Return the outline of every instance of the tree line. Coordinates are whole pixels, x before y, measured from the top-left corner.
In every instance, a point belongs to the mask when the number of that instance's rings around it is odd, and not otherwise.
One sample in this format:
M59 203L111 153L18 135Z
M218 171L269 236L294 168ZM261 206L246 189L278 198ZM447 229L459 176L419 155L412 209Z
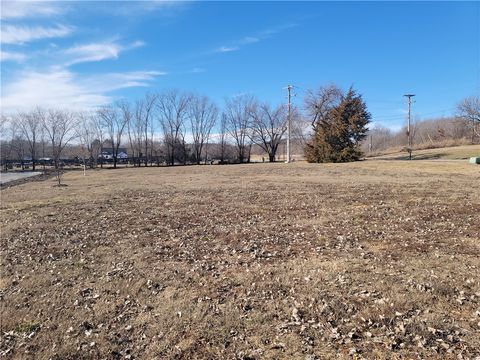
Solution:
M113 168L117 167L119 153L123 146L129 148L129 161L136 166L144 166L165 164L169 165L206 162L213 155L222 162L229 160L239 163L249 162L253 145L262 150L271 162L276 160L280 146L285 140L288 116L287 107L283 104L275 106L245 94L226 99L222 109L206 96L178 90L167 90L159 93L148 93L136 101L121 100L92 111L78 111L37 108L32 110L9 115L3 114L1 118L2 161L4 165L13 159L21 160L28 156L34 170L39 159L49 153L56 170L61 166L61 159L66 148L74 144L78 155L92 167L103 166L102 153L107 147L112 154ZM361 96L353 88L345 92L335 85L327 85L307 92L302 110L293 106L291 114L292 138L304 150L307 160L313 162L335 162L359 160L363 155L361 150L372 150L371 139L375 137L375 144L386 146L402 142L403 136L381 127L368 128L371 117ZM470 136L473 143L479 140L480 100L474 96L463 100L458 104L455 133L463 138ZM421 131L422 123L417 123L414 132L414 138L434 138L429 132ZM441 122L435 122L438 135L446 132L446 126L440 127Z
M28 156L34 170L38 161L41 147L51 155L54 165L58 167L64 148L73 143L82 149L84 157L95 167L101 160L101 154L107 146L112 153L113 167L117 167L119 151L123 147L129 147L129 156L133 161L135 166L147 166L154 163L164 162L168 165L192 163L199 164L209 158L206 149L211 142L218 144L220 161L225 160L229 151L233 147L236 153L235 160L241 163L249 160L251 147L255 144L267 153L270 161L274 161L280 143L286 130L286 108L282 105L274 107L249 95L242 95L226 100L223 111L212 101L208 97L177 90L168 90L157 94L149 93L139 100L132 102L122 100L95 110L86 112L52 109L36 108L32 110L2 117L3 160Z
M412 122L411 129L411 135L415 149L421 149L461 145L474 144L480 143L480 96L471 96L461 100L457 105L453 116L421 120L417 119ZM401 149L405 146L405 142L407 130L406 125L395 131L384 126L376 125L368 131L367 136L362 145L363 152L375 154L386 150L397 149Z

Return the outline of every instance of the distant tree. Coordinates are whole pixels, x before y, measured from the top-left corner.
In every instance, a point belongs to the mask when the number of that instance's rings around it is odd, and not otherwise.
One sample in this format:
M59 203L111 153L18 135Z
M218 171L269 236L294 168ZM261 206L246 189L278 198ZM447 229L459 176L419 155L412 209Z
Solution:
M92 168L96 165L96 159L99 155L99 148L95 128L95 120L91 113L82 112L78 114L79 120L76 130L78 139L80 140L80 146L82 151L80 153L82 156L85 167L86 165L86 161L88 158L88 162Z
M37 108L38 109L28 112L24 113L20 113L18 117L18 124L23 136L27 143L30 154L32 161L32 169L35 170L36 166L37 157L37 153L38 139L40 131L42 119L44 115L44 110Z
M117 107L109 106L101 108L97 111L98 115L102 121L107 134L108 140L112 148L112 155L114 167L115 169L117 166L119 149L121 145L123 133L127 124L129 120L130 112L123 111L125 103L119 103ZM121 110L120 112L117 110Z
M477 125L480 124L480 96L471 96L462 100L457 106L457 111L459 116L469 121L471 125L471 140L473 144L476 137L480 136L480 135L477 129Z
M167 154L167 161L170 165L174 165L177 153L185 147L182 143L185 135L185 123L187 119L188 106L192 96L186 93L182 93L176 90L171 90L159 95L158 98L157 106L159 113L159 120L163 132L165 145ZM184 161L185 161L186 154L181 154Z
M268 154L270 162L274 162L277 151L283 136L287 129L287 119L288 115L284 106L279 106L275 108L271 108L269 104L255 104L251 110L251 128L250 137L252 141Z
M8 129L9 131L9 138L10 140L7 149L2 148L2 151L5 151L7 155L7 159L12 160L19 160L22 170L24 170L24 160L26 149L26 144L25 139L20 127L18 119L14 116L9 123Z
M368 130L367 126L370 121L371 115L367 110L366 106L361 97L351 88L338 105L331 108L328 112L323 115L323 119L315 123L314 133L305 150L308 162L345 162L359 160L362 154L360 147L360 143L365 137Z
M381 125L377 124L377 125L368 131L368 140L366 145L365 143L364 149L373 152L383 149L385 149L389 146L389 142L393 135L391 130Z
M193 153L196 164L200 164L202 152L205 145L208 145L211 131L217 120L218 114L218 107L207 98L209 97L201 96L193 96L190 103L189 112L190 123L193 140Z
M105 138L105 125L102 117L100 116L98 111L93 113L91 118L92 124L92 129L94 133L95 140L94 141L93 147L95 150L96 157L95 158L95 166L97 165L97 161L100 160L100 165L103 169L103 153Z
M133 111L133 115L130 120L127 124L127 133L131 152L134 166L141 166L141 161L143 138L144 131L143 130L143 119L142 112L143 104L140 100L135 103L135 107Z
M62 174L61 169L61 156L64 149L77 135L74 130L77 125L77 119L75 118L75 114L67 111L53 110L48 110L42 114L42 124L45 130L46 135L51 145L51 150L58 183L59 187L61 184L61 178Z
M250 154L251 144L249 135L250 127L251 111L254 104L254 100L252 96L246 95L240 95L226 100L225 108L226 122L226 128L230 136L234 139L237 149L237 158L240 163L244 162L245 160L249 160Z
M220 123L219 145L220 147L220 163L224 164L226 157L226 152L228 143L227 142L227 118L225 113L222 113Z
M158 95L154 94L147 93L143 99L137 101L136 104L134 115L136 125L135 128L137 132L137 141L143 142L143 152L144 162L145 166L148 166L149 154L149 149L151 154L152 153L150 132L153 127L154 114L157 103Z

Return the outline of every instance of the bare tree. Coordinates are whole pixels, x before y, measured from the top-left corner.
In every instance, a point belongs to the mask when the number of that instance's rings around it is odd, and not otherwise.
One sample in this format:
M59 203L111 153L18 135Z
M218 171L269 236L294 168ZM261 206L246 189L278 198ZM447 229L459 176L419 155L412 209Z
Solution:
M88 156L88 161L91 167L94 167L96 163L96 159L99 155L99 144L96 142L97 138L95 118L92 114L83 112L79 114L79 122L76 130L77 132L77 136L80 141L80 145L82 149L81 153L83 158L84 166L86 166L86 159Z
M6 114L1 113L0 116L0 139L3 139L3 136L5 132L5 130L9 121L9 119Z
M373 152L386 149L389 145L389 142L393 135L391 130L379 124L378 124L371 128L368 132L366 139L362 145L365 152Z
M225 113L222 113L220 123L220 162L223 164L225 162L225 158L227 146L227 118Z
M265 103L266 104L255 104L251 110L251 131L250 136L252 141L259 146L268 154L270 162L274 162L277 151L283 136L287 129L287 112L284 106L279 106L275 108L271 108L270 105Z
M132 150L132 155L134 166L140 166L141 162L142 149L143 137L143 122L141 114L143 112L141 111L142 103L138 101L135 104L135 109L133 113L133 116L127 124L127 131L131 152Z
M6 137L8 141L2 148L2 156L5 160L5 170L9 169L8 168L8 162L14 160L19 160L23 171L24 165L25 141L23 135L19 126L19 122L14 118L10 118L9 121L4 124L7 135Z
M134 135L135 147L141 146L137 150L139 157L143 147L144 165L148 167L149 153L150 149L150 158L152 153L151 144L151 134L149 133L153 126L153 121L155 108L158 95L150 94L147 93L144 99L138 100L135 105L135 109L133 121L134 121L132 128Z
M471 123L472 138L471 140L473 144L475 141L475 137L480 136L479 132L477 130L477 123L480 123L480 96L471 96L462 100L457 106L457 111L459 116L467 120Z
M58 183L59 187L61 184L61 156L64 149L76 136L76 134L74 130L77 124L76 118L73 113L67 111L51 110L42 113L42 121L44 129L51 146L51 150Z
M165 92L159 96L157 105L159 113L159 120L163 132L167 155L167 161L170 165L174 165L176 156L176 149L178 149L179 145L183 147L182 141L185 137L184 130L189 103L191 99L190 95L186 93L182 93L176 90L171 90L166 92Z
M211 131L216 122L218 115L218 107L205 96L193 96L189 108L189 113L191 128L193 139L193 149L196 163L200 165L202 152L204 147L209 141Z
M103 148L105 140L105 127L103 119L99 114L98 110L97 112L93 113L91 118L95 140L93 146L95 150L96 157L95 158L95 166L97 166L97 160L100 159L100 167L103 168Z
M129 111L125 111L125 103L119 103L117 107L121 110L120 114L117 108L111 106L103 107L97 111L98 115L102 121L107 134L108 140L112 148L112 155L114 167L115 169L117 166L119 149L121 145L122 141L122 136L125 128L130 119L129 117L130 115Z
M38 138L41 126L44 110L37 108L36 110L26 113L20 113L18 117L18 124L23 136L27 143L30 154L32 161L32 169L35 170L37 158L37 146Z
M8 142L9 138L7 135L9 126L9 118L4 113L0 114L0 155L1 163L5 172L6 171L8 170L8 164L10 147Z
M327 121L327 115L330 109L331 109L339 104L343 96L342 92L336 85L332 84L327 86L318 88L316 91L308 91L305 97L305 108L307 115L310 119L313 129L315 129L318 122L323 122Z
M291 116L291 134L294 145L297 147L297 151L301 153L305 147L309 140L313 129L309 120L302 117L300 111L296 107L292 107Z
M133 121L135 117L135 113L132 109L129 102L125 100L124 100L117 102L117 106L120 111L120 115L121 121L123 125L122 133L119 138L121 141L123 134L123 133L126 129L128 131L130 125ZM117 158L118 160L118 155L120 143L117 143L118 147L116 149ZM141 144L139 144L139 149L141 149ZM129 133L129 137L130 139L130 135ZM140 162L139 165L140 167Z
M252 107L254 103L253 97L248 95L240 95L226 101L225 107L226 123L226 129L235 141L237 149L238 161L241 163L248 159L249 159L249 151L251 147L251 143L249 140L249 136L251 112Z

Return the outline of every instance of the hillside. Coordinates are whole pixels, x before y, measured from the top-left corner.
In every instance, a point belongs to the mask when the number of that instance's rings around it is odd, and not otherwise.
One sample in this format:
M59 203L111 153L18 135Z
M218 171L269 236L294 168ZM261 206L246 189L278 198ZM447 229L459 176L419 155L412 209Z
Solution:
M412 156L413 160L466 160L474 156L480 156L480 144L475 145L468 145L451 147L417 150L413 150ZM368 157L372 159L380 159L403 160L408 159L408 153L405 151L401 151L398 149L391 149L393 150L388 150L378 156Z

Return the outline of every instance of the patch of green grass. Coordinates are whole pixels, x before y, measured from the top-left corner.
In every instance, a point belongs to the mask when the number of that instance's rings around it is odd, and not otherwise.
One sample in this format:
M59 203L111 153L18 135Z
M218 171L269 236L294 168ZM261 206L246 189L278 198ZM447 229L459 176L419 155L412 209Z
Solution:
M25 323L18 324L15 328L15 332L20 333L30 333L36 331L41 327L40 323L34 322L23 322Z

